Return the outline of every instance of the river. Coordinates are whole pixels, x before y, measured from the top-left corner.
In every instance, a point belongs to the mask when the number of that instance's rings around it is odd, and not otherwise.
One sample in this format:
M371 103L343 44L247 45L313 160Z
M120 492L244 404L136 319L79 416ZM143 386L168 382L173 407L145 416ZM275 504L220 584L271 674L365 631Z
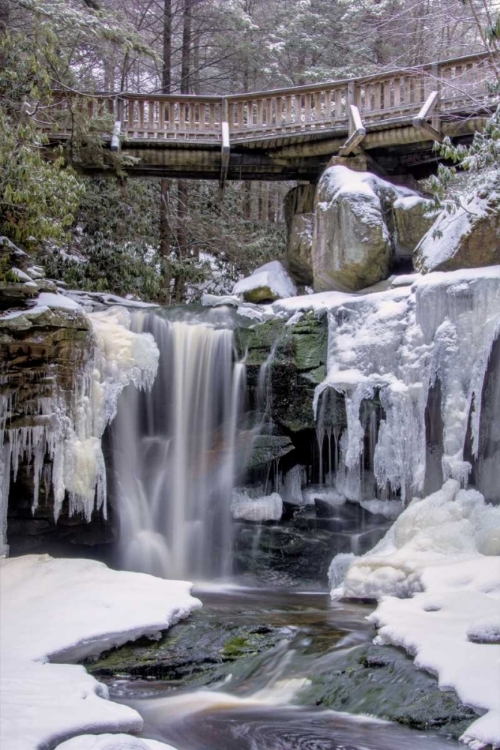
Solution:
M371 605L332 602L327 593L232 587L208 587L194 589L204 606L195 616L205 629L198 639L192 629L185 647L189 650L206 649L208 659L214 661L212 650L221 632L231 632L231 639L220 648L220 662L198 680L123 679L116 677L109 681L111 698L135 707L145 720L143 736L170 743L180 750L423 750L451 750L459 747L446 728L436 731L420 731L372 717L375 704L379 715L405 711L405 706L426 699L430 691L439 692L432 678L416 670L406 656L394 650L372 646L374 630L365 618L371 610ZM258 639L260 631L278 633L272 646L254 654L247 640L250 632ZM314 704L328 700L345 705L345 711L329 710ZM396 659L388 669L377 663L379 652ZM184 640L189 625L180 623L177 628ZM373 669L364 669L359 663L366 663L366 653ZM212 634L209 645L206 640L207 626ZM232 648L234 661L226 659Z

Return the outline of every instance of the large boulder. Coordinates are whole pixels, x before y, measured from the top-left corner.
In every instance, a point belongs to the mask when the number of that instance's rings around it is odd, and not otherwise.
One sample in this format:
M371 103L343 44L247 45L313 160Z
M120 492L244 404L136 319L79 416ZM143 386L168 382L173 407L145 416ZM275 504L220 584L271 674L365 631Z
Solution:
M289 191L285 197L284 204L284 209L287 232L286 265L293 280L300 286L312 286L313 282L312 257L312 242L314 223L314 211L315 185L309 184L297 186Z
M306 214L298 214L293 217L287 241L287 267L292 277L296 283L302 286L312 286L313 282L312 255L314 220L314 213L308 213Z
M453 212L443 211L424 237L416 250L414 263L417 269L423 272L438 271L451 271L463 268L481 267L500 264L500 191L485 189Z
M411 258L416 248L421 240L435 222L437 215L430 201L418 195L409 195L397 198L392 207L394 250L397 258Z
M328 168L321 177L318 187L315 204L315 216L312 251L314 291L338 290L343 291L358 291L388 278L393 263L399 259L411 257L414 249L433 221L429 215L431 203L411 189L393 184L365 171L353 170L338 164Z
M313 245L313 265L314 287L316 291L333 290L349 291L362 289L388 277L392 253L391 238L384 219L384 211L378 186L382 181L368 173L354 172L343 166L335 166L326 170L321 178L317 191Z

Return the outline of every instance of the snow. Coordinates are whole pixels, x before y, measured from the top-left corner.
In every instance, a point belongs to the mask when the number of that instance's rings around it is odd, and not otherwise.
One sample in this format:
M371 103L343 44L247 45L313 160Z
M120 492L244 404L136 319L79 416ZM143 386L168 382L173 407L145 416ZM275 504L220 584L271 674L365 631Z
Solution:
M75 301L64 295L47 292L41 292L37 299L37 306L52 308L58 308L68 310L72 310L80 312L83 312L83 307Z
M300 311L312 311L317 312L331 310L351 300L356 299L357 295L334 291L332 292L321 292L313 294L297 296L274 302L271 307L272 311L276 314L284 313L288 316Z
M415 665L438 675L441 689L454 689L462 702L486 713L470 725L460 740L476 748L488 746L500 747L500 692L498 685L500 662L500 645L471 642L467 636L469 628L478 620L498 616L500 604L500 566L498 558L477 556L477 559L427 567L420 576L424 591L410 599L384 598L370 619L379 627L378 642L400 646L415 655Z
M421 274L417 273L411 274L405 274L392 277L391 284L391 288L395 288L403 286L410 286L421 278Z
M326 169L321 178L321 183L328 183L329 194L332 198L338 195L364 195L370 198L376 196L381 192L389 192L396 196L396 200L403 201L404 208L409 208L408 200L415 203L422 201L421 197L411 189L394 185L369 172L355 171L341 165L337 165ZM369 204L365 206L369 211Z
M56 750L176 750L172 746L155 740L141 739L122 734L115 734L93 735L87 734L68 740L57 746Z
M112 571L103 564L91 560L54 559L47 555L29 555L23 557L0 560L0 583L2 594L0 605L0 654L1 746L13 750L35 750L83 733L141 731L143 719L132 709L109 701L107 688L88 675L82 666L46 663L50 660L75 661L145 635L152 637L202 605L190 595L191 583L168 581L143 574Z
M108 293L98 292L91 292L75 290L64 290L64 295L69 299L73 300L81 305L95 307L96 305L120 306L137 309L155 309L158 305L137 300L130 296L124 297Z
M379 628L376 642L402 647L415 657L416 666L436 674L443 690L455 689L461 701L483 713L466 731L461 739L472 747L500 746L500 693L498 686L500 663L500 506L488 505L477 490L461 490L457 480L448 480L439 491L420 501L414 499L375 548L362 557L350 561L333 558L331 569L332 586L336 586L348 562L343 586L332 591L333 597L377 598L381 603L369 619Z
M277 493L270 494L272 495L255 498L250 497L246 492L234 491L232 496L231 507L231 511L234 519L239 519L256 522L271 521L280 521L283 511L283 502L281 496Z
M20 280L18 281L27 282L32 282L32 279L27 273L20 269L14 267L9 270Z
M234 286L232 291L232 295L241 295L259 288L268 288L276 297L285 298L293 297L296 293L296 287L283 266L279 261L271 261L255 270L251 275L237 282Z
M363 598L379 598L386 594L407 597L422 590L421 572L429 565L449 562L450 558L473 558L479 555L500 556L500 508L486 504L482 495L475 490L461 490L457 480L448 480L439 491L420 501L414 500L398 518L382 540L366 555L358 559L347 572L344 587L345 595Z
M234 307L238 307L241 303L239 297L231 295L223 295L219 296L214 294L208 293L204 293L201 298L201 302L202 306L208 307L229 306Z
M397 198L393 204L394 209L400 208L404 210L410 210L416 207L421 203L427 203L430 209L432 205L430 201L428 201L424 198L417 194L412 195L407 195Z
M89 734L70 739L57 746L56 750L176 750L172 746L155 740L141 739L129 735L119 734L91 735Z

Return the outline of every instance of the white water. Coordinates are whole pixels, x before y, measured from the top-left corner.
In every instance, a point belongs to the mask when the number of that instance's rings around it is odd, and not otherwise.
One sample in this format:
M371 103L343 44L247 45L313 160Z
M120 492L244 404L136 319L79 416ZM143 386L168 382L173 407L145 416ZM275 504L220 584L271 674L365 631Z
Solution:
M231 523L230 504L238 456L237 441L245 389L245 369L243 364L234 362L233 331L199 323L171 322L155 314L135 313L134 328L152 333L160 351L159 373L150 394L141 394L134 388L127 389L121 397L112 432L115 503L118 509L120 528L120 565L125 568L171 577L203 579L229 575L231 571Z

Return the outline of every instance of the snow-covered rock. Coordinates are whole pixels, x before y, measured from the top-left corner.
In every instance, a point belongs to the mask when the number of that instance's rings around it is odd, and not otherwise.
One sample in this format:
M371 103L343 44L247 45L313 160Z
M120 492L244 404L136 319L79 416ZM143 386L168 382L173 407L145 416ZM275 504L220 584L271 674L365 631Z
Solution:
M500 194L496 188L482 190L467 199L463 199L461 206L451 213L443 211L425 235L415 251L415 266L423 272L436 271L451 271L464 268L474 268L500 264Z
M415 656L415 665L436 674L443 690L455 689L461 701L483 713L466 731L461 739L475 749L487 746L500 747L500 693L498 686L500 663L500 507L486 504L481 494L475 490L460 490L458 482L449 479L439 491L420 501L414 500L399 517L381 542L365 556L349 561L338 556L332 561L331 577L334 587L348 563L343 585L332 592L334 596L343 595L358 598L377 598L381 601L371 620L379 629L376 642L402 647Z
M74 736L104 732L136 732L142 728L142 719L135 710L109 701L107 688L88 675L82 666L46 663L49 661L75 661L144 635L152 636L167 628L200 606L200 602L190 596L191 583L168 581L143 574L112 571L102 563L86 560L54 559L45 554L0 560L0 701L2 708L0 716L0 747L12 750L38 750Z
M283 266L279 261L272 261L256 269L251 275L237 282L233 287L232 294L240 296L247 302L271 302L278 299L292 297L297 293L296 287Z
M267 496L253 498L244 492L234 491L231 504L231 511L234 519L256 522L273 521L280 521L283 511L283 502L281 497L277 492Z
M386 535L373 550L357 560L348 570L344 584L344 593L349 596L364 598L380 598L385 595L406 597L422 590L421 572L431 564L446 563L450 557L457 558L500 555L500 508L486 504L481 494L475 490L460 490L458 481L448 480L439 491L420 501L414 500L399 517Z
M408 249L420 232L424 232L427 227L422 225L423 199L413 191L402 187L397 187L367 172L353 171L342 165L329 167L323 174L317 189L312 253L314 284L315 291L334 289L345 291L356 291L371 286L388 277L393 252L389 218L393 205L397 206L397 231L400 236L399 245L403 254L407 254Z

